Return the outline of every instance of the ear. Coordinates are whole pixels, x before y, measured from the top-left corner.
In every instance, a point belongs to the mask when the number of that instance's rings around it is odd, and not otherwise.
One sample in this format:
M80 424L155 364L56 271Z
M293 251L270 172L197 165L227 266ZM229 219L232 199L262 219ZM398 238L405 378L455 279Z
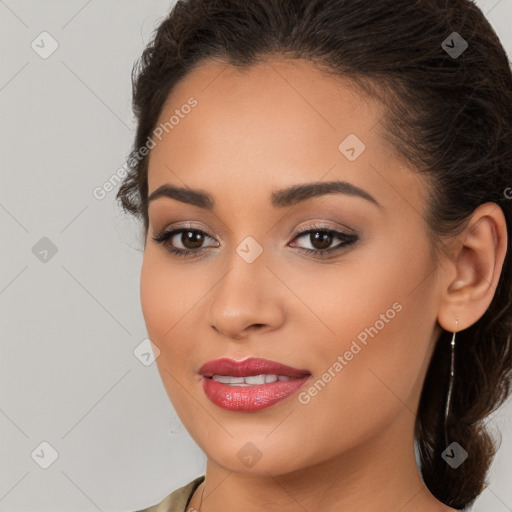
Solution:
M455 240L449 258L443 262L443 278L439 281L441 285L441 297L438 313L438 322L443 329L452 332L466 329L478 321L487 310L494 296L501 272L507 249L507 230L506 221L502 209L495 203L485 203L477 208L473 213L465 229Z

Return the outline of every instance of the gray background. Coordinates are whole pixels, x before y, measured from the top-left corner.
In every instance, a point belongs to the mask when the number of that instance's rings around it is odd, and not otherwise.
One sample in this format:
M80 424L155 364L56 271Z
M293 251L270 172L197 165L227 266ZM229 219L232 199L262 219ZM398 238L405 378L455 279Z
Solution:
M165 0L136 1L62 0L0 0L0 170L0 220L2 231L0 281L0 511L58 512L63 511L131 511L156 503L173 490L203 473L205 458L180 423L168 399L154 363L146 366L133 353L147 336L139 302L139 276L142 253L137 222L122 214L114 201L117 187L99 201L92 194L120 169L128 154L135 128L131 107L131 67L172 2ZM512 408L510 402L488 421L503 434L503 443L492 469L489 486L472 510L483 512L512 512L512 488L508 482L512 473ZM478 0L478 4L494 26L508 52L512 55L512 0ZM51 49L52 40L39 34L45 30L58 44L57 50L46 59L40 56ZM46 470L40 466L51 462L51 449L40 443L48 442L59 456Z

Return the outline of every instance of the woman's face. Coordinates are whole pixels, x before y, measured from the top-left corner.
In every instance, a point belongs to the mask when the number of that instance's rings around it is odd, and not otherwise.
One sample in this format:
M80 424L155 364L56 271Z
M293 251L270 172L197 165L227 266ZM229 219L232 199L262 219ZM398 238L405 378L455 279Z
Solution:
M149 337L161 352L156 362L168 396L187 430L212 462L234 472L283 474L346 454L373 457L383 441L410 451L417 404L432 348L441 330L437 322L439 288L424 219L428 185L393 154L383 137L380 121L385 112L377 101L362 95L347 81L323 75L308 62L271 60L243 72L213 60L193 71L173 91L160 117L149 162L149 195L164 185L186 189L179 195L163 194L149 203L149 227L141 275L141 303ZM239 360L250 357L266 359L306 371L306 377L294 383L281 379L273 384L222 385L200 374L201 367L209 361L224 358ZM283 192L293 187L342 181L320 195ZM211 199L196 205L186 201L191 190L210 195ZM184 230L168 237L166 246L153 240L154 235L180 228ZM186 256L173 255L170 248L192 251ZM275 374L280 370L252 371Z

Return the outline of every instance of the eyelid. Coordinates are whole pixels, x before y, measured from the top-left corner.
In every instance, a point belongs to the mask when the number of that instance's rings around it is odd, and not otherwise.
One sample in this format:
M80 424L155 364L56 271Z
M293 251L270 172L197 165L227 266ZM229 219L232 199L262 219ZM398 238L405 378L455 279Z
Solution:
M316 232L323 232L327 233L341 241L338 245L333 248L323 250L324 253L333 253L337 251L336 247L340 247L347 246L356 241L360 238L358 233L353 230L336 228L328 225L314 223L314 224L300 229L293 234L292 242L299 239ZM298 247L298 250L307 251L313 251L310 249L306 249Z
M296 237L314 229L319 229L340 232L347 236L360 236L361 234L358 229L351 228L342 224L335 226L327 224L325 220L316 221L313 219L312 223L296 230L292 229L287 238L294 240ZM177 231L181 229L188 229L201 232L210 238L214 238L223 243L223 238L216 233L212 235L208 233L213 231L209 227L205 229L193 223L194 221L185 221L162 229L156 230L152 230L157 233L155 234L173 231Z
M313 220L311 223L292 232L290 236L293 240L299 236L314 230L331 231L335 233L339 233L347 237L355 237L359 238L361 236L361 232L355 228L351 228L342 224L333 225L328 223L324 220L317 221Z
M198 231L202 233L210 238L215 238L216 240L223 241L222 237L217 234L214 230L209 227L202 227L194 222L198 221L184 221L169 226L161 229L153 230L153 233L157 235L163 233L190 229L188 230Z
M296 230L293 234L291 241L310 235L315 232L322 231L341 241L336 246L326 249L312 249L300 247L295 248L298 252L308 255L314 255L315 258L329 258L349 247L360 239L359 232L360 231L343 226L343 228L335 227L324 222L313 221L313 223ZM177 257L182 257L191 259L200 257L209 253L208 249L219 247L218 242L214 236L209 235L207 231L198 226L194 225L191 220L181 224L171 226L160 231L152 237L155 242L167 246L169 241L180 233L188 230L203 234L205 242L208 237L216 243L213 245L207 245L194 249L187 249L177 248L173 246L166 247L168 251ZM286 247L290 247L290 242L288 242Z

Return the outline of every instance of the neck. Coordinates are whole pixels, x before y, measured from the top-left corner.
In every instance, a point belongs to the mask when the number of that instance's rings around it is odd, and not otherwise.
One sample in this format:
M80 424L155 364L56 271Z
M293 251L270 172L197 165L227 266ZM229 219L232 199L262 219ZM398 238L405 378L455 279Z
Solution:
M194 508L199 512L238 512L243 505L244 512L258 512L264 509L270 512L302 512L306 510L321 510L325 512L374 512L378 510L409 512L446 512L454 510L435 499L423 482L417 468L414 453L412 421L414 417L406 407L395 422L360 445L335 457L282 474L275 474L270 470L248 473L238 473L225 468L208 458L204 482L196 491L188 509ZM202 504L200 509L201 495L204 491Z

